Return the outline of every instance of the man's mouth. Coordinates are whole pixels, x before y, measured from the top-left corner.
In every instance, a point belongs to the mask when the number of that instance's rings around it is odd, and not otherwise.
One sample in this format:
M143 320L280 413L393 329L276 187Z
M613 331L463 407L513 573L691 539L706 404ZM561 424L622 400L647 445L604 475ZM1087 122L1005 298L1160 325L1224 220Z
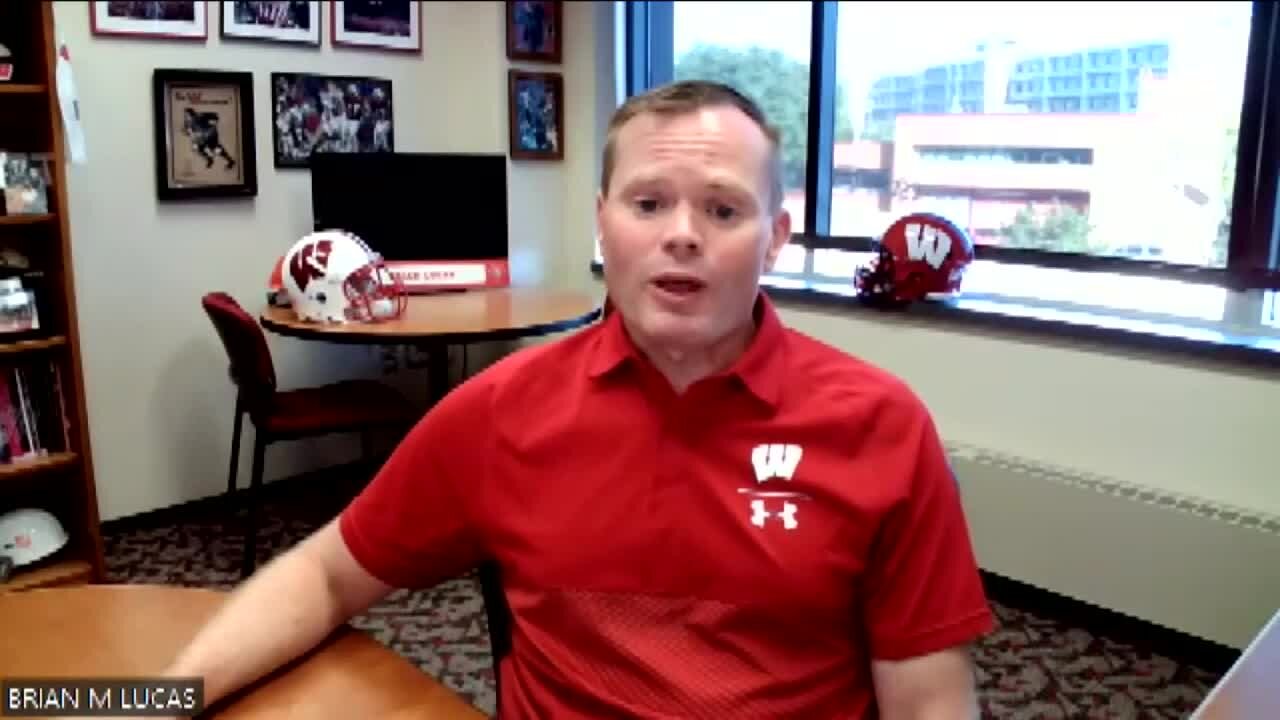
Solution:
M653 284L663 291L676 295L687 295L695 293L705 288L707 284L698 278L691 276L669 274L660 276L653 280Z

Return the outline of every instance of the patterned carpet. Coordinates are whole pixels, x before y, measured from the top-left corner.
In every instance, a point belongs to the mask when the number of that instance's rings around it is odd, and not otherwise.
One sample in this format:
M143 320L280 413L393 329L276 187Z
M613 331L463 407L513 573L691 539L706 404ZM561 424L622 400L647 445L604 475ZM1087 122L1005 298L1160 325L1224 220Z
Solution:
M1162 719L1185 720L1220 676L1028 611L995 603L1000 628L976 649L984 718L1027 720L1085 719L1094 720ZM426 591L399 591L351 623L408 658L491 716L494 709L493 679L482 599L473 577L463 577ZM241 550L240 530L215 505L184 511L178 522L171 517L139 518L104 527L109 571L113 581L229 588L235 583ZM260 561L288 547L335 514L356 489L352 481L327 477L303 484L290 482L265 499L262 531L259 537Z

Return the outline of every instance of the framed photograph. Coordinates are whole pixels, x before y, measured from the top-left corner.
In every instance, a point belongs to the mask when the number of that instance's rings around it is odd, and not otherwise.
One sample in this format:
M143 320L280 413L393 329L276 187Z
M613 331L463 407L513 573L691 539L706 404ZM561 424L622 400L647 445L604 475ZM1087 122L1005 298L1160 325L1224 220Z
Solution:
M47 153L29 153L11 152L0 150L0 199L0 216L31 214L45 214L50 212L49 193L52 183L52 156Z
M331 43L338 47L360 47L411 52L421 52L421 3L410 0L334 0L331 4Z
M96 35L202 40L208 39L207 29L208 3L203 1L159 0L146 1L134 0L92 1L89 5L92 32Z
M558 160L563 158L564 126L563 95L563 79L560 74L548 72L533 72L511 69L509 73L509 131L510 155L513 159Z
M239 0L232 2L223 2L221 9L221 37L226 38L260 40L314 46L319 46L321 42L321 14L319 1L252 1Z
M157 194L160 200L178 200L215 197L248 197L257 195L257 176L253 114L253 78L251 73L202 70L156 69L153 75L153 96Z
M506 27L507 57L512 60L520 60L537 62L560 63L562 54L562 4L556 0L507 0L506 5L507 18Z
M393 96L391 80L369 77L330 76L302 73L272 73L271 80L272 121L275 168L297 168L308 167L311 154L318 151L346 153L394 152Z

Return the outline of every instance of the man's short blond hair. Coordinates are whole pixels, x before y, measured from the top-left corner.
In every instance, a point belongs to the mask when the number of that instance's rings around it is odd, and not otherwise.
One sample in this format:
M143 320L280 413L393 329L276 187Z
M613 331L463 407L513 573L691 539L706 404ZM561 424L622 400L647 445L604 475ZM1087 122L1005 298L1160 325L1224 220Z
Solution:
M611 177L616 161L616 146L617 136L622 127L633 118L647 114L667 117L691 113L705 108L728 106L737 108L751 118L765 134L770 143L769 172L769 208L771 213L776 213L781 209L783 198L783 187L780 133L767 119L760 107L752 100L728 85L707 81L690 80L663 85L628 98L614 113L608 126L602 161L601 193L608 197Z

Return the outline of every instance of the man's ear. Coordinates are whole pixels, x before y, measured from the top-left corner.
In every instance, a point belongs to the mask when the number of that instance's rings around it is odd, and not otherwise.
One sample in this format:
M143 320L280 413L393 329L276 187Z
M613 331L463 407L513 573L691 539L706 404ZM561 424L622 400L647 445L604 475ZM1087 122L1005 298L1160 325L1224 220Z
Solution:
M782 249L791 238L791 217L788 210L784 208L779 210L772 224L772 233L765 257L765 271L771 271Z

